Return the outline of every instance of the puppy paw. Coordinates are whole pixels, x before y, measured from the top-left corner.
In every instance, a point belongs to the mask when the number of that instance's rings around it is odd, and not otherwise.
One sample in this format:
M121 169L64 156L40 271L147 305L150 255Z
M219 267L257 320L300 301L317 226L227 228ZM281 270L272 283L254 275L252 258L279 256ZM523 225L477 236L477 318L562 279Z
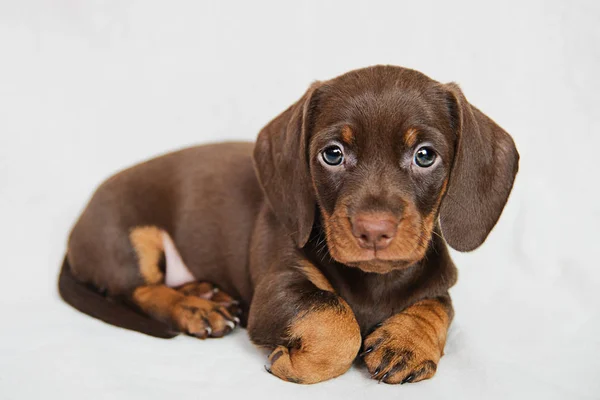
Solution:
M216 338L224 336L233 330L239 320L232 316L227 308L209 300L193 296L186 296L173 307L171 316L174 324L179 330L193 336L203 339L210 337Z
M418 316L407 314L399 314L392 317L376 328L364 341L362 356L372 378L382 382L391 384L416 382L430 378L435 374L438 362L441 357L444 343L440 343L439 337L429 322Z
M239 323L239 318L242 312L239 301L238 301L228 294L226 293L216 286L208 282L191 282L176 289L181 293L187 296L193 296L212 301L223 307L227 308L230 314L237 320L236 323Z
M361 341L360 328L349 306L340 299L337 308L326 308L316 311L307 312L292 323L288 329L289 338L288 347L280 345L273 350L269 357L270 366L266 370L283 380L294 383L311 384L334 378L346 372L353 363L360 348Z

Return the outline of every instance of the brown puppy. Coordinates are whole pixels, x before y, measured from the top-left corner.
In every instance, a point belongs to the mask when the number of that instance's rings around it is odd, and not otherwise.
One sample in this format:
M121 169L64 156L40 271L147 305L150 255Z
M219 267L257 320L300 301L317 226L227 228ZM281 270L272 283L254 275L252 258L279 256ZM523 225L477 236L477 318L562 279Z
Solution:
M441 84L416 71L392 66L378 66L350 72L332 80L313 84L303 97L260 131L256 146L249 143L217 144L186 149L147 162L113 176L98 189L72 231L59 284L63 298L78 309L116 325L167 338L180 331L201 337L225 335L241 317L254 344L272 349L269 371L282 379L300 383L313 383L336 377L348 370L363 344L364 361L373 378L389 383L414 382L434 376L454 311L447 291L456 281L456 271L444 242L461 251L472 251L484 241L498 219L510 193L518 167L518 154L510 136L476 108L469 104L456 84Z

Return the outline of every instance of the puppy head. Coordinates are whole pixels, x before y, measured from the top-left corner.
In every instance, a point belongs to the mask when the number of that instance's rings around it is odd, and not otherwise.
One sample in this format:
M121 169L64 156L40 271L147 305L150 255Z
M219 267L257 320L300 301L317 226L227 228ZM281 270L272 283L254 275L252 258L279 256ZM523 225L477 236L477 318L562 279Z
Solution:
M509 195L518 167L518 154L510 136L490 119L468 103L456 84L443 85L418 72L398 67L378 66L351 72L329 81L314 83L299 101L266 126L259 135L254 154L257 173L266 196L278 219L287 228L299 247L306 245L314 222L316 208L321 213L330 254L336 261L370 272L383 273L410 265L424 257L437 221L446 240L453 248L462 251L473 250L483 242L497 221Z

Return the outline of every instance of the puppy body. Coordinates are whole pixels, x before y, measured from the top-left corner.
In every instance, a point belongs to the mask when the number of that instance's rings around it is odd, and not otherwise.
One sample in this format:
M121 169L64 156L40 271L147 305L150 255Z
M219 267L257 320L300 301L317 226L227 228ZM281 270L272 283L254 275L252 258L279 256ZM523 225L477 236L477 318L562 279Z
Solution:
M442 85L417 72L397 67L379 66L351 72L333 80L314 84L300 100L261 130L257 143L228 143L194 147L163 156L114 175L98 189L71 233L65 266L59 283L63 299L85 312L119 326L165 337L180 331L200 337L222 337L240 317L254 343L272 349L269 372L285 380L310 384L334 377L348 370L363 343L363 359L373 377L388 383L413 382L432 377L442 352L453 312L448 290L456 282L456 269L449 256L445 240L459 250L471 250L482 243L496 222L510 192L519 160L510 136L468 103L456 85ZM165 264L163 236L171 239L195 282L174 288L164 285L170 266ZM110 298L121 298L152 319L125 314L118 320L114 305L102 312L102 302L77 285L87 285Z
M248 265L251 235L263 197L253 170L252 161L253 143L227 143L194 147L168 154L128 169L112 177L99 187L70 234L67 257L73 273L81 280L106 291L111 296L127 295L136 288L146 283L138 268L138 257L132 246L130 234L134 229L142 227L156 227L168 233L185 264L196 279L217 283L224 291L249 304L253 294Z

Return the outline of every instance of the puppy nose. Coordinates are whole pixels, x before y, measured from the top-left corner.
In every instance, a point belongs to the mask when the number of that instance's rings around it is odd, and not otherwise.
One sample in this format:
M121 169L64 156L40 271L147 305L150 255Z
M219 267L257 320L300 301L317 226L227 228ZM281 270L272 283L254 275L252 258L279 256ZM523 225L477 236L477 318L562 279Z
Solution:
M398 223L394 217L383 215L363 214L355 217L352 223L352 232L361 247L369 249L382 250L389 246L396 233Z

